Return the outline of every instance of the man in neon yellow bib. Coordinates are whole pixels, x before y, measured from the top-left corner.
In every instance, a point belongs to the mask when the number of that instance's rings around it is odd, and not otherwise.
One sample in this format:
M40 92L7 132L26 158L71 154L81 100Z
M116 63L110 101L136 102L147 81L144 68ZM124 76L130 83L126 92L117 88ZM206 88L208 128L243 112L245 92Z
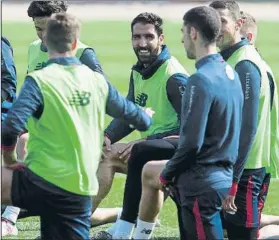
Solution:
M152 125L149 130L141 133L140 139L127 143L116 143L133 131L128 125L118 120L113 120L105 130L105 139L104 158L100 165L98 172L100 183L100 190L97 197L94 200L94 209L98 206L101 201L108 193L112 184L115 172L127 173L127 166L133 146L137 144L151 144L150 140L161 139L170 135L178 134L179 129L181 102L181 94L187 82L188 75L183 67L169 52L167 46L163 44L164 40L163 27L163 21L160 16L152 13L145 12L140 14L134 18L131 24L131 35L133 48L138 60L138 61L132 68L130 80L129 90L127 98L143 108L150 107L155 113Z
M259 196L266 192L270 177L278 178L278 159L274 158L279 151L273 147L277 137L274 139L272 125L278 123L278 118L271 118L278 110L278 106L274 100L274 82L269 78L267 69L261 57L254 47L246 39L242 40L240 31L243 23L243 21L238 4L234 1L229 0L223 1L220 0L211 2L210 6L216 9L220 14L222 21L222 27L220 36L218 41L218 45L224 58L236 71L239 74L244 96L244 103L242 121L242 125L238 155L238 159L234 167L233 183L229 195L224 203L224 207L227 211L225 215L228 235L228 239L252 239L257 238L260 221L260 213L263 207L264 203Z
M279 216L263 214L261 214L260 224L259 239L271 238L275 238L279 236ZM241 30L241 34L243 37L248 39L251 45L255 45L257 37L258 28L256 20L253 16L246 12L242 12L243 24ZM272 111L272 123L271 127L272 131L271 138L271 149L279 149L279 142L278 138L279 134L278 113L278 106L273 109L277 111ZM278 88L272 70L268 64L263 60L264 65L267 71L268 76L270 80L270 82L274 84L274 90L273 103L276 107L279 103L278 92ZM277 169L279 169L278 161L279 157L277 154L279 150L275 151L271 150L272 155L270 157L275 159L270 161L277 164ZM259 197L264 203L267 196L268 188L268 184L266 184L267 188L266 191L262 191ZM278 184L278 177L275 176L271 178L271 184Z
M43 37L46 27L46 23L52 13L62 12L66 12L68 8L67 1L32 1L29 6L27 12L29 17L33 19L33 20L37 35L39 39L31 43L28 50L28 67L27 72L29 73L39 69L43 68L48 60L48 52L46 47L43 41ZM91 69L100 73L103 74L102 68L100 63L93 48L79 41L78 42L77 47L76 56L80 61ZM98 209L92 217L92 224L95 225L103 224L109 222L115 221L117 215L118 209L116 208L112 208L110 209ZM15 224L18 216L23 217L29 216L29 213L24 211L20 213L20 209L10 206L8 206L4 212L2 220L4 220L6 224L2 224L3 229L7 224L9 229L17 229ZM28 140L28 133L26 133L21 135L18 141L17 146L17 155L20 160L24 160L26 153L26 143Z
M90 221L92 197L97 194L99 185L96 176L103 142L104 120L106 112L113 117L122 119L132 126L141 131L146 131L151 123L151 119L137 106L124 98L108 83L103 75L85 66L75 57L80 29L80 25L74 16L64 13L56 13L48 20L45 41L48 49L49 59L44 68L28 74L18 98L2 125L2 146L4 165L2 169L2 203L8 204L28 210L41 217L41 239L89 239ZM18 135L26 126L30 136L28 143L28 154L25 160L25 165L17 164L14 150Z

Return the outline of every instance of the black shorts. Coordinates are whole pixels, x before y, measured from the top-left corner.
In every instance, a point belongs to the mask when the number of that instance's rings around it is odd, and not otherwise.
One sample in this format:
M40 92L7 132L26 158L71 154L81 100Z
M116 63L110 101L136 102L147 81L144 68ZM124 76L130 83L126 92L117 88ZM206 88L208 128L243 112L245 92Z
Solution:
M79 195L66 191L48 182L32 172L27 168L23 168L21 169L14 169L13 174L11 196L13 206L16 206L28 210L34 215L39 215L41 220L41 239L49 240L50 239L56 240L73 239L89 239L90 223L91 210L92 206L92 197Z
M215 190L202 194L198 196L187 196L183 197L180 195L184 194L177 189L171 189L172 198L173 198L177 206L178 210L178 220L180 232L180 239L218 239L223 239L223 231L221 218L220 213L221 215L222 202L227 195L229 190L227 187L223 189ZM179 201L184 198L183 202Z
M238 226L249 228L258 228L260 223L260 217L268 191L268 188L270 180L270 174L266 174L265 168L258 169L245 169L238 185L238 189L235 200L235 204L237 208L237 212L233 215L231 214L225 213L225 221L229 222Z

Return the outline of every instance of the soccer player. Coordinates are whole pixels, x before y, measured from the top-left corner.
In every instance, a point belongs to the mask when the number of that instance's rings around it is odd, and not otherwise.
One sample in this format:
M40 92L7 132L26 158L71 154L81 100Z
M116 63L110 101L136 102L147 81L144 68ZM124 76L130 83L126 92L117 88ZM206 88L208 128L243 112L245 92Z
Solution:
M181 104L181 96L180 91L185 86L188 76L182 65L170 54L167 46L163 44L164 40L163 27L163 21L158 15L151 13L141 13L132 20L131 27L133 48L138 59L138 61L132 68L129 88L129 92L127 98L142 107L151 107L156 113L154 116L153 123L149 130L141 133L141 139L126 144L117 142L132 132L132 130L125 122L118 120L113 120L105 131L105 145L104 152L106 156L101 162L98 173L100 182L100 187L98 195L94 200L93 208L97 208L102 199L107 195L112 184L115 172L127 173L127 163L129 159L132 147L137 143L142 142L148 142L153 139L159 139L169 135L178 134Z
M278 111L278 105L274 103L274 81L268 75L266 67L261 57L254 47L246 40L241 40L241 29L243 21L238 4L234 1L214 1L209 5L218 11L222 20L222 28L220 36L217 43L225 60L238 72L242 86L242 90L244 94L244 102L238 159L234 167L234 172L233 183L229 195L224 202L226 225L229 239L254 239L257 237L260 221L260 213L265 202L259 196L266 195L266 192L262 193L266 188L269 183L270 175L278 179L278 155L278 134L274 133L272 127L278 124L278 116L274 117Z
M17 81L16 68L14 62L13 54L13 50L11 45L9 41L5 38L1 36L1 123L7 116L7 114L16 99L16 91ZM14 207L7 207L6 210L2 216L2 227L1 236L12 235L17 235L18 231L15 225L16 217L21 209Z
M274 90L273 103L275 107L271 117L273 119L271 127L272 132L271 137L271 148L279 149L279 141L278 137L279 133L279 126L278 122L279 116L278 108L279 104L278 89L272 70L268 64L263 60L263 64L265 65L270 83L274 84ZM259 238L275 238L275 235L279 236L279 216L267 215L261 213L260 221L260 225ZM253 16L246 12L240 12L243 20L243 24L240 32L243 37L248 39L251 45L255 45L257 38L258 27L256 20ZM263 184L262 189L259 196L259 200L263 202L266 200L269 184ZM276 159L279 159L279 156L276 156L277 151L270 150L274 154L269 157L273 158L275 159L270 161L278 165L276 167L278 173L279 165L279 161L276 161ZM279 176L275 174L271 179L271 183L275 184L278 183L278 178ZM260 205L260 213L265 205ZM268 183L269 179L267 179L267 183Z
M50 59L44 68L28 74L26 78L18 98L2 124L2 144L3 158L5 166L1 168L2 172L2 203L9 204L28 210L40 216L41 220L41 239L89 239L91 207L91 197L98 192L98 184L96 173L99 163L103 138L104 118L105 112L116 118L120 118L126 121L134 127L141 131L147 130L151 123L150 118L137 106L123 98L119 94L106 80L103 75L96 71L93 71L83 64L75 57L80 29L80 25L76 18L66 13L56 13L47 22L45 41ZM14 148L18 134L23 130L26 125L30 136L28 147L28 154L25 160L25 165L18 165L15 156Z
M68 8L67 1L32 1L29 6L27 12L29 17L33 19L33 20L37 35L39 39L31 43L28 50L28 67L27 72L31 72L42 68L48 60L48 53L47 49L43 40L43 36L45 32L46 28L46 23L50 16L54 13L62 12L66 12ZM82 63L86 65L93 70L103 74L102 68L94 50L94 49L79 41L78 42L77 47L76 56ZM91 219L92 225L97 225L115 221L117 216L118 208L112 209L99 209L92 215ZM18 208L8 207L4 213L5 219L5 224L2 224L2 228L8 228L2 232L8 231L7 229L17 228L15 224L19 214ZM26 143L28 140L28 133L23 133L18 141L17 146L18 157L20 160L24 160L26 153ZM31 215L27 212L23 212L22 218Z
M214 9L207 7L198 7L190 10L183 16L183 43L189 59L196 59L197 72L190 77L183 96L179 145L174 155L163 170L160 176L161 187L171 184L177 188L180 196L180 212L182 217L180 221L180 227L184 233L183 238L192 239L222 239L223 235L220 216L222 201L225 197L231 184L233 164L237 157L238 142L239 138L243 96L239 79L235 71L227 64L217 52L216 47L216 40L219 34L221 26L220 18ZM151 207L146 205L149 200L154 198L156 203L161 202L150 192L145 192L145 169L148 164L144 167L143 178L143 192L140 207L139 219L133 239L148 239L156 221L150 221L144 216L157 215L160 206L156 205ZM158 161L160 170L163 163Z

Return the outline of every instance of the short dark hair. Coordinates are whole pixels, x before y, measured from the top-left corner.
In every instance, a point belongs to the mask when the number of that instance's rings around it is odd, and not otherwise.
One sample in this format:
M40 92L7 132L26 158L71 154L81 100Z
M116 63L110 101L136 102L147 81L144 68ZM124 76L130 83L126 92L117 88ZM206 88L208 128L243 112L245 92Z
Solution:
M220 32L221 26L221 20L219 15L216 10L210 7L204 6L199 6L201 7L197 7L193 8L187 12L185 14L183 18L184 22L185 23L183 24L188 26L188 31L190 31L190 27L193 27L199 31L206 45L210 44L215 42Z
M33 18L38 17L50 17L53 13L66 12L68 7L67 2L65 1L32 1L28 8L27 12L29 17Z
M154 25L156 33L157 33L159 37L163 32L163 21L161 17L153 13L151 13L145 12L140 14L134 18L131 24L131 30L133 33L133 26L137 23L147 24L151 24Z
M53 14L47 22L46 37L46 43L48 48L50 52L53 51L60 53L64 53L72 50L72 46L75 41L79 38L80 30L80 23L75 16L72 15L67 13L55 13L57 14Z
M228 9L231 15L235 21L241 18L240 9L240 8L236 1L230 0L218 0L211 2L209 6L215 9Z

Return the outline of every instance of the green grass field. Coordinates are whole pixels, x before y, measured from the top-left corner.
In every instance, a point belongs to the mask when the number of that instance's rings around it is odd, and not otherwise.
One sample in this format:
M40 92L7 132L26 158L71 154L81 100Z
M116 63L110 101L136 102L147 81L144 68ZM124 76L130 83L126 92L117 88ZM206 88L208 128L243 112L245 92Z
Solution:
M136 58L132 49L130 38L130 23L121 21L107 22L94 22L84 22L82 26L81 40L94 48L102 65L104 71L112 83L121 91L123 95L127 94L131 66L136 62ZM35 31L31 23L19 22L3 22L2 29L3 36L7 37L10 41L14 49L15 61L18 75L19 89L24 79L27 66L27 54L28 46L36 37ZM273 70L279 86L279 73L278 62L279 50L278 46L279 36L279 31L273 31L278 27L278 22L259 22L259 33L257 46L264 58ZM189 73L193 73L195 69L193 61L186 59L182 43L180 30L181 26L179 23L166 22L165 27L165 42L168 46L172 55L176 57L185 67ZM171 201L167 201L161 214L160 218L163 226L155 230L154 238L178 237L178 233L175 207ZM122 204L122 198L125 178L119 175L115 180L111 193L102 203L102 207L120 207ZM17 239L31 239L39 236L39 222L38 218L29 218L18 221L18 227L20 231ZM268 214L279 215L279 206L278 195L276 191L279 187L279 182L272 184L264 212ZM138 137L137 133L133 133L123 141L128 141ZM107 122L111 121L108 116ZM97 228L93 230L96 231L101 228Z

